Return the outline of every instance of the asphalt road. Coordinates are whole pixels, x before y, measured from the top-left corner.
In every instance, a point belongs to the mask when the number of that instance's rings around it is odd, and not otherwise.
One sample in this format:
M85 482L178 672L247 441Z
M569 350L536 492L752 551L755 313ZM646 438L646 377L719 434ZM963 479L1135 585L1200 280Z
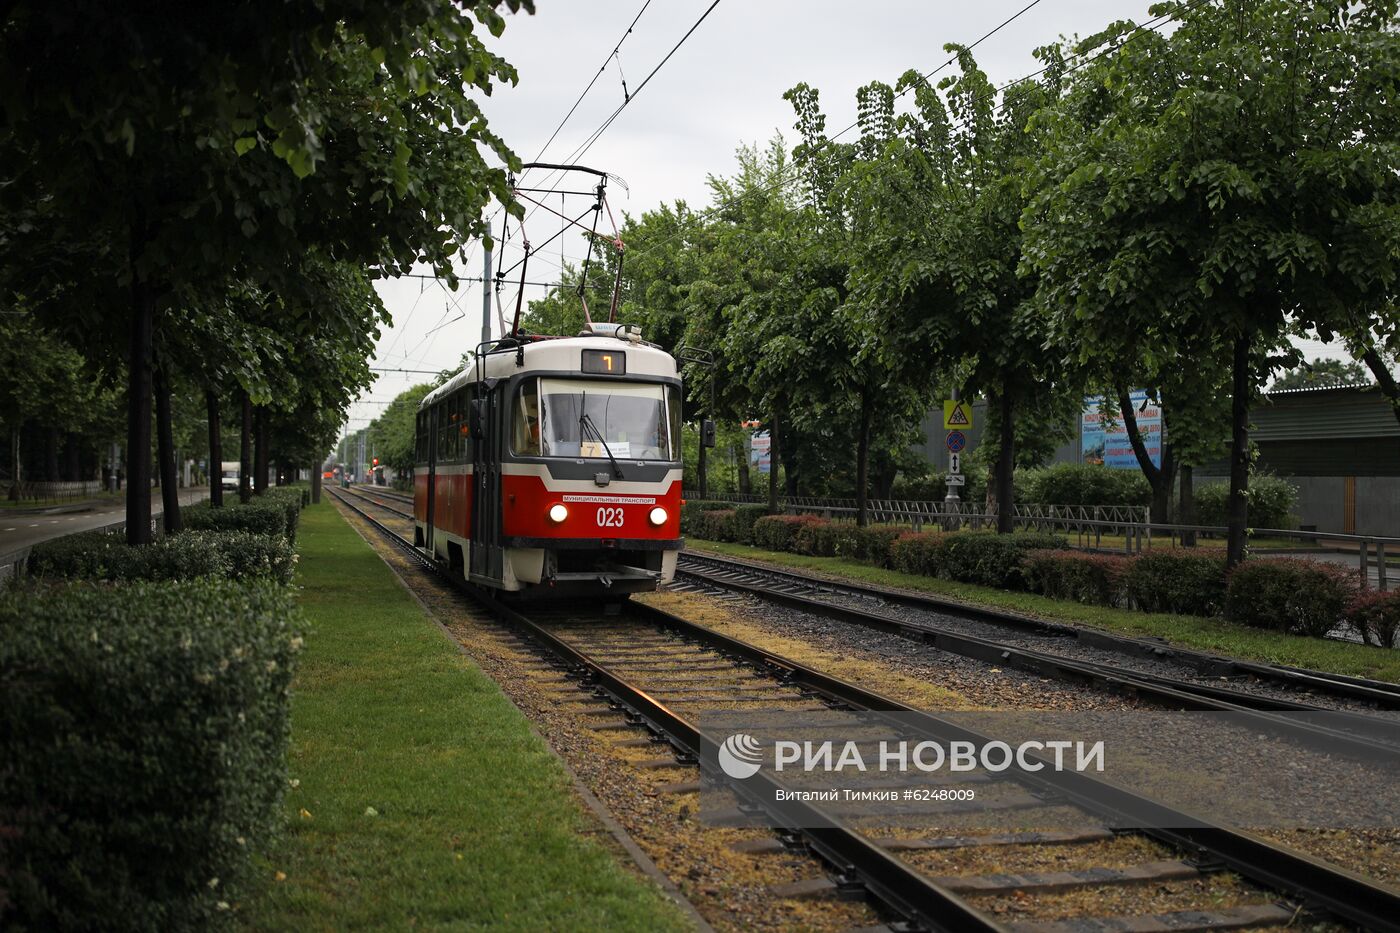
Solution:
M70 513L58 512L43 514L32 512L18 513L0 509L0 556L24 549L42 541L70 533L98 528L125 520L125 503L119 499L109 503L104 502L90 510ZM191 504L208 499L208 487L194 487L180 490L181 504ZM162 511L159 489L153 491L152 514L157 517ZM56 505L54 509L64 508Z

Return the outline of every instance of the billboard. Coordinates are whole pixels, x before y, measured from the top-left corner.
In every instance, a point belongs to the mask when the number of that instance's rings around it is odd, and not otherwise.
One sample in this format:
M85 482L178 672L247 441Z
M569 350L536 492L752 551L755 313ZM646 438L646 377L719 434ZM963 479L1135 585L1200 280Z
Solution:
M1101 396L1086 397L1081 419L1081 461L1085 463L1098 463L1114 469L1140 469L1120 415L1107 424ZM1160 468L1162 452L1162 414L1160 406L1149 399L1146 390L1132 390L1129 395L1136 415L1137 425L1148 454L1154 465Z
M751 438L750 442L749 459L750 467L756 469L758 473L767 474L771 469L771 438L767 432L756 432Z

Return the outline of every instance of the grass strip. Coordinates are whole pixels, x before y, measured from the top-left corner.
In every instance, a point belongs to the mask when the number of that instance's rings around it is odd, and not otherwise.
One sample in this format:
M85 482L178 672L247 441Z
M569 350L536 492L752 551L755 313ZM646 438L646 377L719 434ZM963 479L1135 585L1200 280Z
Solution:
M806 569L864 582L931 593L980 606L991 607L1058 621L1091 626L1129 635L1161 637L1178 646L1241 658L1400 683L1400 651L1260 630L1213 617L1150 613L1057 600L1033 594L1005 590L888 570L842 559L771 551L746 545L708 541L687 537L687 549L743 559L759 560L791 568Z
M391 570L329 503L303 510L297 581L309 631L295 686L286 835L266 859L266 884L239 912L243 926L257 930L455 928L656 930L685 928L679 909L655 888L623 867L596 837L600 829L575 796L564 768L493 681L459 653L398 583Z

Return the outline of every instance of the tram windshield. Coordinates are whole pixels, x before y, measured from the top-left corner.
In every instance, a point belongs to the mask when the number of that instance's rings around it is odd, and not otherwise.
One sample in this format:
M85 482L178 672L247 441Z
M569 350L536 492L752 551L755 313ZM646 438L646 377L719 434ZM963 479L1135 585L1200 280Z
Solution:
M678 390L666 385L541 378L523 383L516 407L511 447L518 454L552 457L675 461L678 457L680 402Z

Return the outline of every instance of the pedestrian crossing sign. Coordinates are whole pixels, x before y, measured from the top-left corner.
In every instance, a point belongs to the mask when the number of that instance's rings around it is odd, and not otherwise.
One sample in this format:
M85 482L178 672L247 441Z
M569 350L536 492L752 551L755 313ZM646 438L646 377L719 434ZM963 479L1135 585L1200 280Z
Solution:
M943 418L945 430L961 428L969 428L973 427L971 403L963 401L946 400L943 406Z

